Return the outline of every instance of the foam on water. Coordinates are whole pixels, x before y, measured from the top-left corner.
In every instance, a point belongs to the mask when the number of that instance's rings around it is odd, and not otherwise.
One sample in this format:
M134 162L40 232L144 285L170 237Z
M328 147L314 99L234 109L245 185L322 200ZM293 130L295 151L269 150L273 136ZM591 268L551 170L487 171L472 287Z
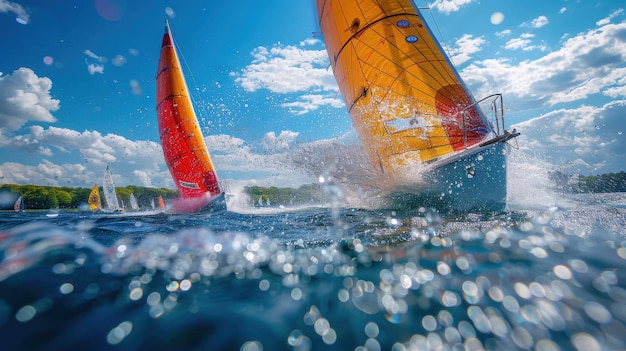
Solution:
M227 206L228 210L234 212L242 214L269 215L284 213L297 212L318 208L323 208L328 206L328 203L319 204L313 203L305 205L295 205L285 206L283 205L275 206L257 207L253 205L250 196L243 192L233 192L227 199Z
M554 185L549 178L549 172L554 170L552 166L537 158L527 154L520 150L515 149L511 149L507 158L507 204L510 209L544 209L551 206L556 206L569 207L571 204L562 196L555 191Z
M406 167L406 171L397 172L397 178L392 179L369 166L370 161L362 148L356 143L313 143L292 156L292 162L300 169L313 176L317 177L321 175L327 179L333 179L335 183L340 184L343 192L342 205L346 207L372 209L389 208L392 190L404 186L408 192L414 191L415 187L423 182L420 175L424 168L418 165ZM549 177L549 173L556 170L555 166L549 164L523 150L511 146L507 152L507 203L510 210L540 210L554 205L565 209L577 204L558 193Z

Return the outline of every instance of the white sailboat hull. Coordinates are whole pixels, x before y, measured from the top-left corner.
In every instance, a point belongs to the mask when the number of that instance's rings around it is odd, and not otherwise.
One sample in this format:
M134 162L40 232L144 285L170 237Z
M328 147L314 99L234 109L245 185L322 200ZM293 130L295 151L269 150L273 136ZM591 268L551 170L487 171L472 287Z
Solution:
M202 197L188 199L180 198L173 200L169 203L168 213L189 213L200 212L204 213L226 211L227 209L225 194L222 193L215 196L209 196L209 195Z
M404 184L395 187L392 197L392 207L406 208L416 206L423 207L431 207L441 211L450 212L485 211L503 211L506 206L506 181L507 177L506 164L506 155L510 147L503 140L486 146L472 148L447 159L430 164L418 174L410 175L420 179L412 185Z

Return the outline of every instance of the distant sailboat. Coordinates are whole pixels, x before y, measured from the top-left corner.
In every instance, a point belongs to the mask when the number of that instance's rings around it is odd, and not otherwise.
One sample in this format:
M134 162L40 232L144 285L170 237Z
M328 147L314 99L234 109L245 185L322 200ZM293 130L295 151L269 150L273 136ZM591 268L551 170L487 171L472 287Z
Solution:
M132 210L138 210L139 208L136 198L133 193L131 193L129 198L130 204Z
M158 205L159 209L163 210L164 209L166 208L164 201L161 195L159 195L158 198Z
M378 1L374 0L316 0L319 22L335 77L356 130L369 157L372 171L379 174L378 183L400 194L411 193L425 195L437 204L456 209L487 208L499 209L504 207L506 196L506 142L520 134L504 130L503 106L501 94L495 94L479 101L475 100L428 27L420 12L411 0ZM492 121L480 106L487 104L493 116Z
M104 174L103 183L103 190L105 199L107 203L107 209L111 211L124 211L120 206L117 198L116 191L111 172L108 165Z
M225 198L207 148L198 122L196 117L173 41L169 25L166 20L156 81L156 106L160 138L165 160L182 200L179 204L181 208L175 210L183 212L194 212L209 207L225 207Z
M88 200L89 208L90 211L94 211L101 210L101 200L98 186L96 183L92 189L89 196Z
M25 210L25 205L24 201L23 196L19 196L17 200L15 202L13 207L15 212L24 212Z

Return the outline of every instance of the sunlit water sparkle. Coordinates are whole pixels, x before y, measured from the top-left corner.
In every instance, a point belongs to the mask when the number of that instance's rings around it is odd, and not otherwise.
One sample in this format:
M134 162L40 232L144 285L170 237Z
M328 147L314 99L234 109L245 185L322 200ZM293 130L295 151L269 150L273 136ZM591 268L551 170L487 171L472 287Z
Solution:
M46 217L44 212L0 213L0 332L3 350L58 350L62 349L135 350L151 349L310 350L609 350L626 349L626 269L626 194L568 196L567 203L575 206L503 212L444 215L428 209L382 210L377 211L330 207L293 210L276 208L273 213L231 212L209 215L128 214L112 216L60 211L58 217Z

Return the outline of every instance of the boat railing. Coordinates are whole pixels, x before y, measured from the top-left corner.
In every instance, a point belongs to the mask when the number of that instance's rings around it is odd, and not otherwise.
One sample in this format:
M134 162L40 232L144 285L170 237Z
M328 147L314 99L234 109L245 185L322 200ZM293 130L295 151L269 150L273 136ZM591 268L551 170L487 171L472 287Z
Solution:
M467 149L467 135L466 120L471 109L477 109L480 114L485 116L491 128L495 131L497 136L501 135L505 132L504 125L504 107L502 93L495 93L481 99L465 107L462 111L462 126L463 132L464 148ZM488 105L487 114L485 112L482 108L486 104Z

